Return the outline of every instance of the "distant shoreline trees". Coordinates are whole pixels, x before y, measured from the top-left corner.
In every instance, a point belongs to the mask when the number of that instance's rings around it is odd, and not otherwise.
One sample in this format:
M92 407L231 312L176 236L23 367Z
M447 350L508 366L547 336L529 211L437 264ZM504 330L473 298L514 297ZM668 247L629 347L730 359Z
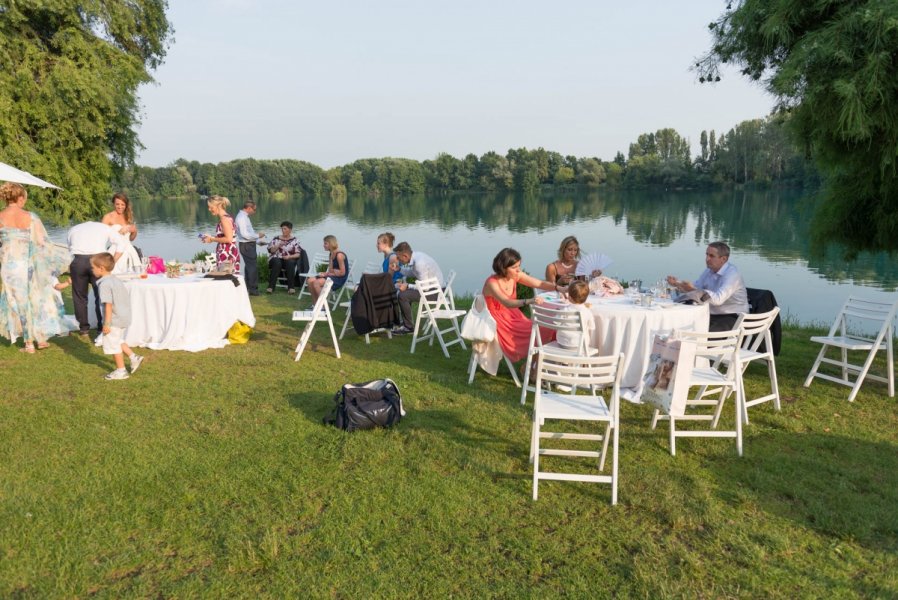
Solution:
M701 152L692 159L689 141L670 127L641 135L630 145L627 158L620 151L611 162L594 157L565 156L545 149L510 149L504 156L490 151L479 157L471 153L460 159L443 152L431 160L419 161L401 158L362 159L327 170L305 161L242 159L216 164L179 159L167 167L155 168L135 166L123 172L114 185L135 197L185 197L220 194L255 200L266 198L278 200L327 196L340 200L348 195L403 196L430 193L473 192L513 192L533 194L547 187L583 186L634 189L657 187L668 189L717 189L732 186L770 186L813 187L819 183L817 173L810 162L787 140L782 121L772 118L744 121L718 137L715 131L701 133Z

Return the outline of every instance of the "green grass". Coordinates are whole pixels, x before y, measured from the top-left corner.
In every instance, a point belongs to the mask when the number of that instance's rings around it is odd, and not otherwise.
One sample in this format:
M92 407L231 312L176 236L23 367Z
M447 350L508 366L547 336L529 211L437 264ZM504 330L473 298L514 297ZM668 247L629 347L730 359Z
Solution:
M492 378L479 371L473 386L466 385L467 353L455 348L447 361L435 346L408 353L410 338L372 338L371 346L350 333L342 344L343 358L338 360L321 325L299 364L291 352L301 332L288 318L297 301L282 293L253 299L258 322L250 344L197 353L147 351L144 366L127 382L104 382L112 362L97 349L74 337L54 340L52 349L28 357L8 346L0 347L0 597L514 597L898 597L898 410L882 384L868 383L852 405L846 401L849 389L817 380L809 390L800 386L817 352L806 329L787 328L778 367L785 406L778 414L769 403L752 409L741 459L732 440L683 439L671 458L664 429L649 429L650 409L625 403L622 408L619 505L611 507L608 485L558 482L541 483L539 502L532 502L528 451L531 415L507 375ZM400 386L408 416L393 430L346 434L321 424L341 383L391 377ZM751 367L748 391L763 386L765 370Z

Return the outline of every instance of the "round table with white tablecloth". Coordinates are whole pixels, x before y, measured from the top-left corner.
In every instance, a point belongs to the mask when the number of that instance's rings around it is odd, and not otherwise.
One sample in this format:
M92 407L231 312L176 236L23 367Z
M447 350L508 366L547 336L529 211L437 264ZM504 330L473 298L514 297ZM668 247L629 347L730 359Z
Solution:
M125 342L131 347L145 347L156 350L182 350L195 352L211 348L220 348L227 344L227 332L236 321L241 321L251 327L255 325L255 319L244 282L242 278L216 280L204 278L200 275L187 275L176 278L168 278L160 274L142 279L136 276L121 276L129 292L131 307L131 325L126 329Z
M599 349L600 355L624 354L623 371L621 381L621 395L628 400L637 401L641 393L642 379L648 367L653 340L656 333L667 333L675 329L687 329L704 332L708 330L709 310L707 305L692 305L676 304L669 301L657 301L648 307L636 305L630 296L616 296L605 298L590 296L589 302L597 323L591 345Z

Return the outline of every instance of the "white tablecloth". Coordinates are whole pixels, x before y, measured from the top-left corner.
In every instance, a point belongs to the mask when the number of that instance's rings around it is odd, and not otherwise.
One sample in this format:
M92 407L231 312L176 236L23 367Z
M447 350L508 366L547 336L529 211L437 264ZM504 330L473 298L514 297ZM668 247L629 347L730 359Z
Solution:
M238 320L252 327L256 323L244 281L238 277L239 286L235 286L232 281L205 279L201 276L189 275L177 278L168 278L163 275L151 275L146 279L125 279L124 282L130 294L132 318L130 327L126 331L125 341L129 346L171 350L182 350L195 352L211 348L219 348L228 344L226 337L228 329ZM91 298L89 313L93 321L93 303Z
M673 304L668 301L662 304L657 302L650 307L636 306L629 297L619 296L608 298L598 298L592 295L588 300L596 320L596 328L591 345L599 349L600 356L624 353L623 371L621 380L622 396L631 401L637 401L641 392L642 378L648 366L653 339L656 333L669 332L674 329L688 329L704 332L708 331L709 310L707 305L689 305Z

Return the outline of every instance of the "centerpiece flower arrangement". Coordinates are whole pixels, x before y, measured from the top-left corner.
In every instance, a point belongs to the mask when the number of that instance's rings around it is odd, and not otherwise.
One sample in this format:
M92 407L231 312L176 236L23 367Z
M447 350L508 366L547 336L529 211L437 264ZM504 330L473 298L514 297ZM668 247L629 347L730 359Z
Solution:
M171 260L165 263L165 272L167 277L171 278L175 278L180 276L181 272L181 266L179 262L175 260Z

